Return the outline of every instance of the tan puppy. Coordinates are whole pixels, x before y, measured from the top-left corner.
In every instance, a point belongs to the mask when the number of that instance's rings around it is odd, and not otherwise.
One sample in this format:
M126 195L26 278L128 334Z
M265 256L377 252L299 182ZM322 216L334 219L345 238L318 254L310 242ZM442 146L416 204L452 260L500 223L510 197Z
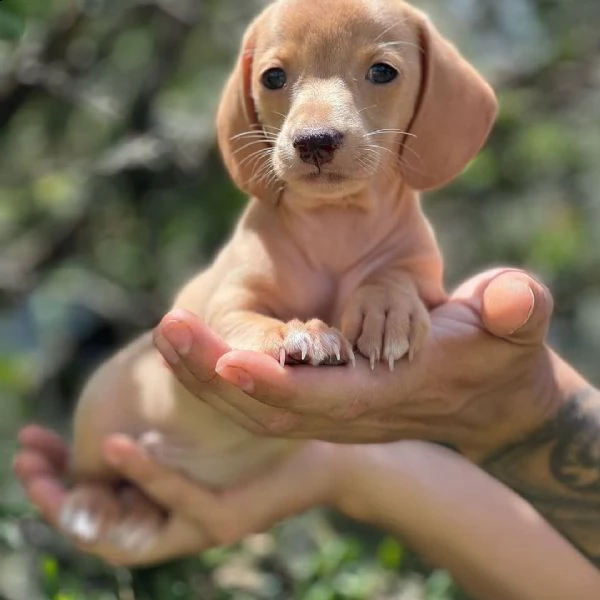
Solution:
M268 6L248 28L238 62L225 90L218 116L218 137L224 160L236 184L253 196L232 237L211 266L185 286L173 305L200 314L232 347L267 352L280 361L338 365L354 360L353 347L374 364L382 359L392 369L395 361L419 351L429 326L428 309L443 301L442 262L432 231L420 208L418 191L439 187L459 175L485 142L496 114L496 98L488 85L431 24L424 15L400 0L319 0L317 11L307 0L279 0ZM160 460L211 486L223 487L250 476L296 447L289 441L255 438L186 392L162 364L148 334L118 354L98 371L84 391L75 419L74 476L78 482L62 515L62 527L86 543L109 539L136 553L143 552L152 544L161 513L132 489L122 492L120 505L104 490L115 477L101 459L101 443L107 434L120 431L139 438Z

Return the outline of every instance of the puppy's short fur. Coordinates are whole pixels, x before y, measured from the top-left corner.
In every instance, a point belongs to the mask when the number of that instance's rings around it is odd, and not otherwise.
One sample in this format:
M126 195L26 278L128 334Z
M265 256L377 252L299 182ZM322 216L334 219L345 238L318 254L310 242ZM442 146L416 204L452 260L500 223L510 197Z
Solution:
M418 352L429 328L428 309L444 301L442 263L434 235L420 208L418 192L440 187L461 173L486 140L496 114L496 99L490 87L419 11L400 0L319 0L318 5L302 0L277 0L266 8L247 29L237 63L225 89L217 118L218 138L226 166L237 185L252 197L232 237L209 268L187 283L173 304L198 314L234 348L257 350L289 362L340 364L353 360L353 348L370 361L389 364ZM130 489L125 514L105 489L115 477L99 455L102 442L108 433L123 432L139 438L163 461L206 484L221 488L248 477L295 447L290 441L255 438L186 392L161 362L147 334L102 366L85 388L75 417L74 476L78 482L63 512L62 526L85 542L110 539L132 552L143 553L151 545L161 513Z

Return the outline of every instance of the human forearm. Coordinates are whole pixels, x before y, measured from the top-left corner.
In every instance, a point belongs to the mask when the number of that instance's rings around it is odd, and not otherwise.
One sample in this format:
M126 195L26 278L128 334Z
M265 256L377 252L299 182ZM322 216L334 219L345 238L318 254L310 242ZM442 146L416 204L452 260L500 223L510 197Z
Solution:
M399 536L438 565L449 569L461 584L477 598L524 600L576 598L583 600L595 598L600 587L600 575L525 502L505 487L459 456L443 448L417 442L402 442L394 444L356 448L346 460L352 475L344 479L350 487L339 499L339 507L352 517L375 524Z
M553 376L559 396L558 407L554 415L529 436L494 453L482 463L483 468L496 478L503 482L532 504L550 523L585 554L591 561L600 567L600 392L586 382L557 356L552 355Z

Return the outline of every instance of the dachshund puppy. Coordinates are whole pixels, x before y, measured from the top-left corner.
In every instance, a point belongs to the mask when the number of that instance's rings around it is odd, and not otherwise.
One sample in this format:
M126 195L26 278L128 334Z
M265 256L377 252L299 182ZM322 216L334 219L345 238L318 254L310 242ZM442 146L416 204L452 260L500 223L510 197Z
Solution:
M224 91L217 118L218 141L231 178L252 197L231 238L209 268L190 281L177 296L173 306L197 313L234 348L266 352L284 364L339 365L354 361L355 350L376 366L381 361L392 369L396 361L417 354L429 329L428 310L444 301L441 257L431 228L421 210L418 192L440 187L459 175L484 144L495 118L497 103L492 89L422 13L401 0L320 0L317 6L304 0L275 0L248 27L236 65ZM85 544L108 540L148 561L163 514L133 488L115 488L115 475L101 459L101 444L108 434L121 432L139 439L156 458L207 485L220 489L246 479L298 447L296 442L254 437L186 392L162 363L148 333L103 365L84 389L75 417L73 474L76 484L62 513L62 528Z

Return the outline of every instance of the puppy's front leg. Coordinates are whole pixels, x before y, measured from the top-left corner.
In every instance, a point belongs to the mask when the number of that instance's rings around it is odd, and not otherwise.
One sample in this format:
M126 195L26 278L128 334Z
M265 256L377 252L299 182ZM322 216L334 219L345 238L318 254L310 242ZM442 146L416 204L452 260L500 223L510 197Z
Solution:
M423 345L430 328L430 319L428 311L420 296L413 274L398 268L387 270L368 279L351 294L342 316L342 331L347 338L371 363L372 369L379 360L385 360L392 371L396 361L406 356L411 360Z
M318 319L312 319L306 322L295 319L285 322L261 314L257 311L243 310L233 310L225 314L221 313L209 319L208 324L222 335L232 348L258 351L270 355L284 364L339 365L354 361L352 346L339 330Z

